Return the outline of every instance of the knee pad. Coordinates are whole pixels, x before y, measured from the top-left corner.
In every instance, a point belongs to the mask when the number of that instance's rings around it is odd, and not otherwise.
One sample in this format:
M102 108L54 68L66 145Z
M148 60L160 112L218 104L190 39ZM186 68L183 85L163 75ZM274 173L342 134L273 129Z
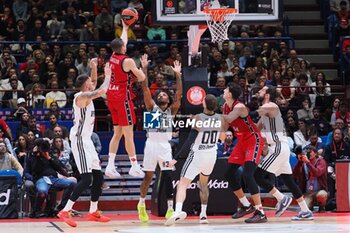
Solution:
M257 184L256 183L254 178L254 174L256 169L256 164L252 162L246 162L244 166L243 174L242 175L246 185L247 185L248 189L252 196L260 192Z
M227 180L229 184L233 191L239 190L241 187L241 178L240 174L237 173L239 166L229 166L226 171L224 175L226 180Z
M93 185L95 185L101 187L104 181L104 179L103 174L101 170L92 170L93 181Z

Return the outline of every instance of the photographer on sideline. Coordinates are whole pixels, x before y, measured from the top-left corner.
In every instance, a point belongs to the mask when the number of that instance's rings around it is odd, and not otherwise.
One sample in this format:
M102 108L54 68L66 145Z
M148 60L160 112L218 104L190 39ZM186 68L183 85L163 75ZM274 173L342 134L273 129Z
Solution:
M319 204L319 212L324 211L328 195L327 176L327 166L326 162L323 158L318 156L318 150L313 146L310 145L305 148L305 151L302 151L300 147L298 152L296 151L298 157L298 161L293 170L293 175L299 184L299 186L302 191L304 195L304 199L311 210L316 202Z
M36 195L33 217L39 217L43 216L42 210L42 206L44 201L48 195L49 189L52 188L59 190L64 190L63 197L61 203L57 208L59 210L63 208L67 202L69 197L73 190L76 184L75 182L66 178L58 178L57 172L65 176L69 176L63 167L58 159L59 158L49 156L50 144L48 140L42 139L36 139L34 143L34 147L30 155L31 171L36 188L37 192Z

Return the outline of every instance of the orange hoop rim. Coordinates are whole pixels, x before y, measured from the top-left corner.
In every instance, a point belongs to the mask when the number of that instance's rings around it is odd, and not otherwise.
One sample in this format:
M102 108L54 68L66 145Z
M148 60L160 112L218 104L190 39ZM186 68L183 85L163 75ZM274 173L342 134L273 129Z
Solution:
M234 8L205 8L204 10L203 8L203 12L208 15L212 15L213 22L214 21L218 21L222 22L224 20L224 16L230 14L234 14L238 13L238 9Z

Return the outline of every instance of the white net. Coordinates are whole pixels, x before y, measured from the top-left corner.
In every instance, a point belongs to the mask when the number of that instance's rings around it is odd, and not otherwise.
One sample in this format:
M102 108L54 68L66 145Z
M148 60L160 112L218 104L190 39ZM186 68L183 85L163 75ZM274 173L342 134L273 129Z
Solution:
M210 8L212 9L205 9L204 12L206 16L206 20L211 34L212 42L214 43L221 42L228 39L228 28L234 18L237 11L236 9L232 8L220 8L216 9Z

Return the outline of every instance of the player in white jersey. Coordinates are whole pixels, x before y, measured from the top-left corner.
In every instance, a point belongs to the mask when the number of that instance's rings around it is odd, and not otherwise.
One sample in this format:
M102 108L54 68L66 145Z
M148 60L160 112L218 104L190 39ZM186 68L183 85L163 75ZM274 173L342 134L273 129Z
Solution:
M262 132L263 136L265 136L268 146L268 153L260 163L255 173L255 178L258 185L266 190L278 200L275 216L281 216L293 200L291 197L284 195L269 182L265 177L272 174L279 176L292 193L301 208L301 212L296 216L291 219L294 220L313 220L313 214L309 209L298 186L293 179L291 166L289 162L290 152L288 141L284 124L278 105L273 102L276 96L276 88L265 86L258 93L259 97L263 102L262 106L257 111L252 113L253 115L259 114L261 117L258 123L258 127Z
M175 212L165 223L165 225L171 225L186 218L187 214L181 209L186 198L186 192L187 188L197 175L201 175L199 177L200 194L201 204L200 223L208 223L206 211L209 196L208 181L209 177L213 170L217 157L217 143L219 137L223 131L222 119L221 115L215 113L217 106L217 100L215 96L208 94L203 102L204 112L195 116L195 122L207 123L210 122L209 127L201 127L196 123L197 127L193 127L190 132L188 138L174 158L178 158L182 154L190 152L182 169L179 183L177 187L176 202ZM224 133L222 139L226 138Z
M87 218L92 221L105 222L110 221L110 218L104 216L99 212L97 207L99 198L102 192L103 176L98 156L91 138L94 126L95 116L95 110L93 100L105 94L107 91L111 76L111 72L109 62L105 66L105 78L104 82L99 89L95 90L97 82L97 65L95 59L90 62L92 69L91 74L91 78L86 75L82 75L78 76L75 83L75 87L81 90L75 96L73 101L74 119L74 125L71 129L70 136L73 156L78 169L81 175L81 179L74 190L69 200L63 210L58 213L58 217L69 225L73 227L77 226L76 222L71 219L71 212L74 204L81 194L84 191L91 186L91 196L90 209Z
M169 141L172 137L172 131L171 122L174 115L176 115L181 104L182 89L181 72L181 64L175 60L173 69L176 75L176 87L175 100L174 103L169 93L162 91L156 96L155 101L152 98L148 83L147 74L145 79L143 82L142 86L144 94L144 100L147 110L153 112L156 117L159 115L161 124L159 129L150 129L149 128L144 152L143 165L143 171L146 173L140 187L140 199L137 206L139 218L142 222L147 222L148 220L145 203L145 199L157 165L158 164L162 173L161 186L165 185L166 195L168 202L168 209L166 214L166 218L170 217L174 211L173 208L173 190L171 178L169 173L170 173L174 167L170 166L172 159L172 150ZM163 125L164 120L167 124ZM147 69L143 72L147 73ZM147 67L147 65L143 66L141 67ZM148 62L147 59L144 61Z

